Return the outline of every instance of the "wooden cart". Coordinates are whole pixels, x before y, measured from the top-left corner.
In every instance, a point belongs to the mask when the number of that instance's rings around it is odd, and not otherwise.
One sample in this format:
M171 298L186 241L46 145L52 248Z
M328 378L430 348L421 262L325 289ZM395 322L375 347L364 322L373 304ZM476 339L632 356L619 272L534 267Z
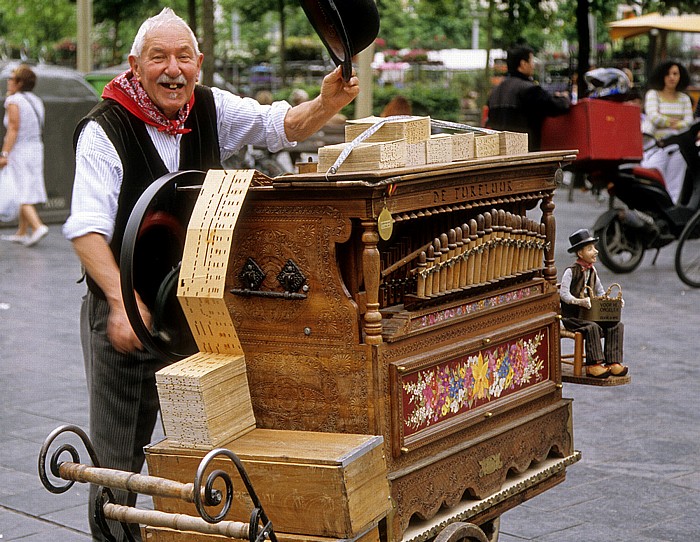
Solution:
M146 449L149 474L185 484L192 481L207 451L219 447L233 451L244 465L278 537L288 540L422 541L435 538L485 540L502 513L565 480L566 468L581 457L574 449L571 401L562 397L559 304L554 257L555 227L553 195L562 166L576 157L569 151L551 151L418 167L335 175L330 178L318 173L283 176L249 189L233 230L226 230L226 220L189 229L187 240L199 235L194 263L183 261L179 284L181 295L187 266L210 265L198 274L217 277L189 297L180 296L199 348L213 355L239 359L227 346L231 322L244 353L243 371L254 419L246 422L235 404L219 415L236 423L235 435L225 435L226 423L209 423L204 441L187 444L187 433L173 433L186 425L175 396L161 397L167 439ZM168 183L180 188L165 200L213 197L200 187L205 174L190 172L173 176L154 191L162 196ZM143 527L144 539L151 541L218 540L222 535L189 533L152 525ZM153 498L157 512L197 516L194 505L171 495ZM207 393L223 401L228 380L199 387L200 410L207 417ZM246 496L235 494L241 512L232 511L227 519L247 521ZM199 320L209 310L211 330ZM236 472L222 461L217 468ZM138 227L148 215L143 207ZM221 295L206 297L212 288ZM193 405L187 416L198 416Z

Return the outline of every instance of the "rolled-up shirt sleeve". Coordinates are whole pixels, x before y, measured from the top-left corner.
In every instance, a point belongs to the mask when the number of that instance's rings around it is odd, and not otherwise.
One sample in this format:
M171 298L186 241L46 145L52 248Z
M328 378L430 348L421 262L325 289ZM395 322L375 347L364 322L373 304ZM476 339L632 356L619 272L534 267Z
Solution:
M98 233L104 235L108 243L112 238L120 188L123 175L121 162L116 150L101 127L95 121L89 121L84 127L79 137L76 149L76 168L72 193L71 214L63 226L63 235L70 240L91 233Z
M267 147L271 152L276 152L282 149L295 146L297 142L291 142L287 139L284 127L284 121L287 111L292 107L285 101L279 101L269 105L261 105L254 99L237 96L231 93L212 87L217 113L217 125L219 133L220 148L222 159L225 159L248 144Z

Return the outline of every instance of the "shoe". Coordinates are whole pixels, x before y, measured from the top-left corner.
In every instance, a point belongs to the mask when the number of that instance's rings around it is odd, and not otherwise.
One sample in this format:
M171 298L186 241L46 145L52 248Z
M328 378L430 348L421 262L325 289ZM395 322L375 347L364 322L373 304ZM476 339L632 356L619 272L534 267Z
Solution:
M48 234L49 228L45 225L43 225L38 228L30 235L25 239L24 244L27 247L33 246L37 243L44 237Z
M0 238L4 241L9 241L17 243L24 244L28 237L27 235L21 235L14 234L10 235L2 235Z
M586 374L588 377L604 379L610 376L610 371L607 367L602 364L597 364L593 365L586 365Z
M625 376L628 372L628 368L620 363L614 363L607 366L612 376Z

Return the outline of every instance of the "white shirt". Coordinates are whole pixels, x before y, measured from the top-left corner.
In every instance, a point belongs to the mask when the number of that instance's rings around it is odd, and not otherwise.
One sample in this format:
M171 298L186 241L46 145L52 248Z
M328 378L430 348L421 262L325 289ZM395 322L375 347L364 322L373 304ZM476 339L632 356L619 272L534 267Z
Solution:
M569 304L576 299L571 293L570 289L572 278L572 269L569 267L564 271L560 285L560 297L565 303ZM595 296L599 297L604 295L605 291L599 278L596 273L596 279L594 287L595 291ZM590 279L591 270L584 270L584 285L586 285ZM583 297L590 297L589 293L585 292Z
M112 238L123 174L123 167L117 152L104 131L96 121L89 121L84 127L79 137L76 150L76 166L70 215L63 227L64 236L70 240L91 233L98 233L104 235L108 243ZM271 105L262 105L250 98L243 98L216 88L212 88L215 104L221 160L226 159L247 144L267 146L272 152L296 145L287 140L284 128L284 117L291 106L286 102L276 102ZM180 159L180 142L182 135L169 135L147 124L146 129L169 172L177 172Z

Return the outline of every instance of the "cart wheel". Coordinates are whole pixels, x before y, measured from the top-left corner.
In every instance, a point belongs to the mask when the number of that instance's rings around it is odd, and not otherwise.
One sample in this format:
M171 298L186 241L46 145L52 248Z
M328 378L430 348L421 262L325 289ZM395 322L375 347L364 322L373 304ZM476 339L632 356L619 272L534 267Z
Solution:
M680 279L686 284L694 288L700 288L700 212L697 212L686 225L679 239L675 256L675 269Z
M490 542L489 539L484 532L476 525L469 523L456 522L451 524L444 529L435 537L434 542L458 542L462 541L467 542Z
M642 241L634 230L627 226L617 217L600 229L595 231L595 236L599 237L598 248L600 252L600 260L607 268L616 273L628 273L637 268L642 261L645 249Z

